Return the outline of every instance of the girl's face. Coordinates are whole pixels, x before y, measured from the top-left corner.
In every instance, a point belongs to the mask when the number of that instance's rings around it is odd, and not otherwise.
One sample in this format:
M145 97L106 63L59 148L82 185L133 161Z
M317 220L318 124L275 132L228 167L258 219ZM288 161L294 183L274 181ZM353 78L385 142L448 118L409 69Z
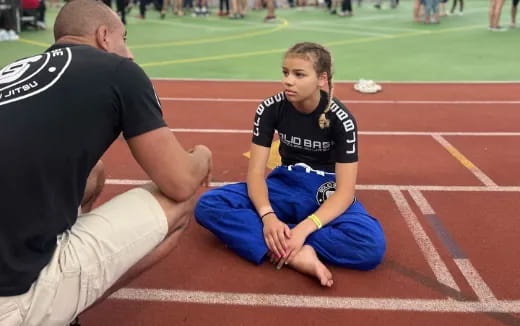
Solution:
M320 95L319 90L327 84L327 73L322 73L319 77L313 66L313 62L311 60L296 56L287 56L284 61L282 69L283 73L282 81L284 88L286 98L293 104L304 104L307 102L319 102ZM315 107L307 109L314 109Z

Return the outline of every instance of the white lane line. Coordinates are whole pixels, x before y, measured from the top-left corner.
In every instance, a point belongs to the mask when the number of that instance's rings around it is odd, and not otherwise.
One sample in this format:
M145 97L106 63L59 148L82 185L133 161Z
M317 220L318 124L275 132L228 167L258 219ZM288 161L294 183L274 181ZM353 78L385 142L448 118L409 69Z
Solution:
M368 190L385 191L394 190L407 191L411 190L430 191L468 192L520 192L520 186L498 186L494 187L478 186L447 186L425 185L379 185L375 184L371 185L365 185L361 184L356 186L356 190ZM126 179L107 179L105 183L108 185L141 185L149 182L152 180ZM225 182L211 182L209 187L218 187L243 181L227 181Z
M378 82L384 83L400 85L420 84L421 85L441 85L445 84L454 85L476 85L489 84L494 85L509 84L516 86L520 81L520 80L516 80L506 81L507 80L495 81L491 80L487 81L478 81L458 80L449 81L451 80L439 81L426 81L412 80L402 81L382 80ZM170 81L177 82L181 81L200 82L220 82L224 83L237 82L254 84L257 83L275 83L279 84L281 80L260 80L240 79L236 79L200 78L181 78L159 77L151 77L152 80L163 81ZM356 80L338 80L334 83L337 85L345 83L353 83L358 81Z
M106 179L105 182L105 184L110 185L135 185L133 186L142 185L151 182L151 180L143 180L125 179Z
M154 289L123 288L110 296L111 299L143 301L154 301L222 305L260 306L281 307L310 308L339 309L374 310L397 311L442 312L454 312L477 313L481 312L504 313L520 313L520 300L505 300L491 302L457 301L450 299L410 299L388 298L365 298L288 295L220 292L155 289Z
M468 259L454 259L456 264L462 273L481 302L496 302L498 301L492 291Z
M342 103L351 104L454 104L458 105L469 104L520 104L520 101L489 100L413 100L343 100ZM248 102L259 103L265 100L263 99L254 99L232 98L203 98L181 97L160 97L160 101L173 101L196 102L239 102L250 103Z
M422 215L433 215L436 213L435 212L429 203L420 191L416 189L410 189L409 192L411 196L421 211Z
M516 136L520 136L520 132L436 132L420 132L398 131L359 131L358 134L363 135L375 135L398 136L429 136L431 137L435 135L448 136L510 136L508 137ZM241 133L248 134L252 133L252 129L218 129L196 128L170 128L171 132L186 133Z
M454 261L480 301L485 302L493 302L497 300L492 291L480 275L477 270L467 258L459 258L455 256ZM436 216L435 212L427 200L420 191L415 189L408 191L424 215ZM447 246L450 252L462 252L456 243L448 233L446 238L443 239L443 243ZM443 230L436 229L435 231L439 232ZM438 234L441 239L442 239L442 235Z
M392 189L390 193L413 236L431 269L439 282L460 292L460 290L445 264L418 220L417 217L409 205L401 191Z
M433 135L432 137L438 142L453 156L464 166L471 172L486 186L493 187L497 186L497 184L481 170L474 164L468 159L450 143L444 138L440 135Z
M418 132L396 131L360 131L357 133L364 135L373 135L406 136L431 136L435 135L450 136L510 136L508 137L515 136L520 136L520 132Z
M363 190L390 190L394 189L403 191L407 191L411 189L416 189L422 191L441 191L464 192L520 192L520 186L498 186L494 187L480 186L447 186L425 185L356 185L356 189Z

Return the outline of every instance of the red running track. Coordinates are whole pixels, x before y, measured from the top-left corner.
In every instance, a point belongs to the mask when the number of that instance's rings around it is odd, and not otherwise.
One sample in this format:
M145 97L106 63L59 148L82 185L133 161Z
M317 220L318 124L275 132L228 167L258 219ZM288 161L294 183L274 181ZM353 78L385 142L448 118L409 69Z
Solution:
M337 83L335 93L355 115L360 129L360 166L357 195L371 213L380 219L388 239L388 251L382 264L375 271L361 272L332 267L335 283L332 289L324 289L313 279L288 269L276 270L268 263L256 266L244 261L225 248L215 237L195 223L191 224L177 249L163 261L112 297L80 316L83 325L377 325L520 325L520 248L518 244L520 197L520 129L520 84L418 84L396 83L383 84L383 93L367 95L355 92L350 83ZM251 125L254 112L260 100L280 90L278 83L260 82L170 81L156 80L154 84L161 99L166 120L186 148L198 143L207 144L214 152L214 182L242 182L245 177ZM103 158L109 180L99 204L130 187L122 183L138 183L147 177L133 160L123 140L117 140Z

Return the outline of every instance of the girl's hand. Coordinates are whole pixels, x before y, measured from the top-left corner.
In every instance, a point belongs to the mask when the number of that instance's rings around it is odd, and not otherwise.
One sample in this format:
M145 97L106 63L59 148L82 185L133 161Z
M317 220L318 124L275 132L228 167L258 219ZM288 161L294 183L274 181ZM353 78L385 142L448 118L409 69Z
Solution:
M291 231L289 227L284 223L280 221L274 213L272 213L265 216L262 220L264 224L263 231L264 238L267 246L271 252L275 254L276 258L280 259L286 256L287 240L291 238Z
M292 235L290 239L287 239L286 244L287 244L286 249L286 255L279 260L277 264L277 269L282 269L283 265L288 263L300 250L303 246L306 239L308 235L308 232L306 232L297 226L292 230Z

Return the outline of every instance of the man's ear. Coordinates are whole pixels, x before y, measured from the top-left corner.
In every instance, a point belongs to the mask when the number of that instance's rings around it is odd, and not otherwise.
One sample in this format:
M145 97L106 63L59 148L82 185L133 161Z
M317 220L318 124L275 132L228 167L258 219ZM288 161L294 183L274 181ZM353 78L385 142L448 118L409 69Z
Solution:
M109 47L108 34L108 29L106 25L100 25L97 29L95 33L96 39L96 41L98 48L108 52Z

